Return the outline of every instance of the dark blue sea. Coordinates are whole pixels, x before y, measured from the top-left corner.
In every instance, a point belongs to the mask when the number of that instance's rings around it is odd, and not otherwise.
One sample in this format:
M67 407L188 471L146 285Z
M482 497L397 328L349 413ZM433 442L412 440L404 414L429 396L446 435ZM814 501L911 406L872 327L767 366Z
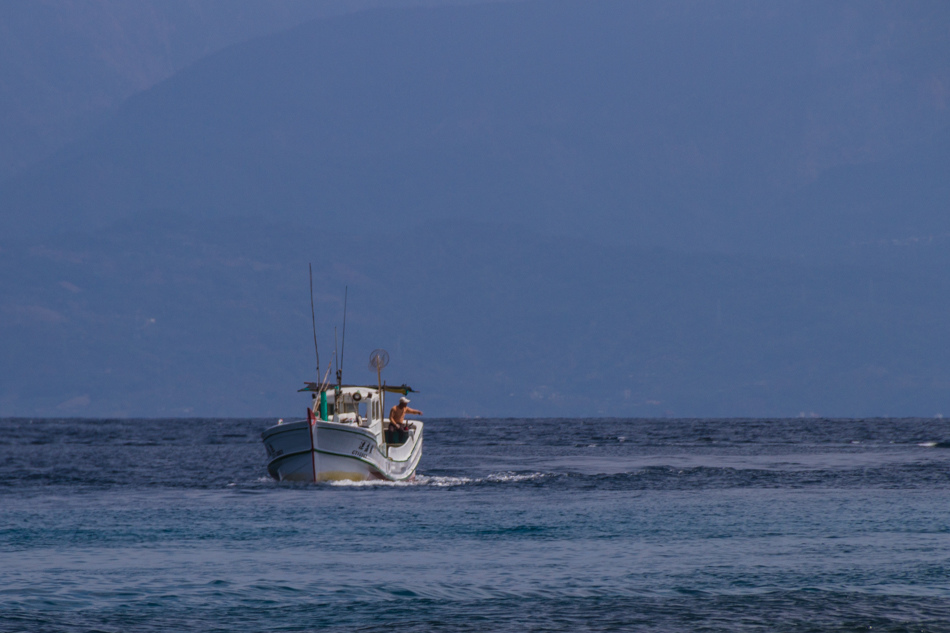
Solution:
M268 480L259 435L273 420L50 420L0 419L0 631L366 631L950 631L950 421L940 419L648 420L434 419L427 422L424 455L415 483L288 485Z

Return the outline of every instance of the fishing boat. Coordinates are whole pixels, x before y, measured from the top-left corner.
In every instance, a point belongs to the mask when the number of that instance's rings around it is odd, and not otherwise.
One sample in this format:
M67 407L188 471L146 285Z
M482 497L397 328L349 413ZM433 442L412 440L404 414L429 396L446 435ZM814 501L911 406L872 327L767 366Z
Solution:
M393 481L404 481L413 478L422 453L423 423L418 420L407 420L407 431L391 431L386 428L388 421L384 417L386 393L405 396L414 391L408 386L321 385L310 381L300 392L311 392L312 405L307 409L307 419L274 425L263 432L262 437L269 460L267 468L270 476L280 481L319 482L337 480L361 481L375 479Z
M389 355L384 349L376 349L370 354L369 369L376 372L377 385L342 385L343 353L345 349L347 289L344 295L343 341L336 373L336 384L331 386L329 379L330 365L321 382L305 382L305 387L297 391L311 393L311 406L307 408L307 418L289 423L281 421L262 432L262 438L268 457L268 473L276 480L314 482L341 480L361 481L373 479L401 481L413 478L422 453L423 422L417 420L403 420L402 429L389 429L389 420L384 418L386 393L398 394L408 403L408 395L415 391L407 385L387 386L382 380L382 369L389 364ZM313 273L310 266L310 300L317 374L319 380L320 364L313 296Z

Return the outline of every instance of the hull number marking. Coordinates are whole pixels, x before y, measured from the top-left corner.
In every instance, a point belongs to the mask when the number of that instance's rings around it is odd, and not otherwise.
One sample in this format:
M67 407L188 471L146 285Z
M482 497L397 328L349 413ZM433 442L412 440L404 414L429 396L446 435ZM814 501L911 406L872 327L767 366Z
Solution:
M363 458L367 457L368 454L371 454L375 447L374 443L370 441L361 441L361 442L358 448L352 451L352 455Z

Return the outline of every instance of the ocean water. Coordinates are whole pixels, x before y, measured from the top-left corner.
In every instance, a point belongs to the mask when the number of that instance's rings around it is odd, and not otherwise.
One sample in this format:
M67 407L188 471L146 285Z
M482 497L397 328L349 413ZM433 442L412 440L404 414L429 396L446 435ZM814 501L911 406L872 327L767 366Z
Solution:
M424 454L416 482L397 484L279 484L268 479L259 434L272 420L0 420L0 631L950 631L950 421L929 419L824 420L538 420L433 419L427 422Z

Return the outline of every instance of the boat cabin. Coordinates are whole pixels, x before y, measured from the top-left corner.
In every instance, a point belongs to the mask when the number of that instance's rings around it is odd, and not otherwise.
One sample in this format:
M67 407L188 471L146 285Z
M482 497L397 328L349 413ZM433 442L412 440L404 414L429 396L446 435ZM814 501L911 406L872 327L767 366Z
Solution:
M373 421L382 421L384 417L384 397L381 398L378 389L369 387L355 387L347 386L339 389L325 390L319 393L312 393L313 405L312 409L317 418L324 421L346 424L353 424L367 429Z
M376 435L380 444L399 445L407 442L409 434L405 431L389 431L388 426L388 411L385 404L386 392L403 395L415 392L412 388L404 385L398 387L386 386L340 385L320 385L308 382L301 391L311 392L312 403L311 410L315 418L320 421L349 425L369 429Z

